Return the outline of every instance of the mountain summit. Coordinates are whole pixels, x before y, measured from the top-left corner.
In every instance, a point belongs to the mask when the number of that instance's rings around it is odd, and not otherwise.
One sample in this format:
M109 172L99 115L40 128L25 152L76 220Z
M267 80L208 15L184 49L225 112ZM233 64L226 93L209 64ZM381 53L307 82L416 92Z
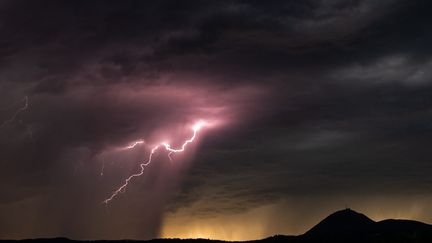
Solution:
M366 231L371 229L375 223L374 221L363 214L357 212L348 208L347 209L338 211L330 215L323 220L315 226L305 233L305 235L312 235L316 236L323 235L330 235L337 232L339 235L341 232L344 234L362 233Z
M409 220L397 220L391 219L376 222L362 214L350 209L344 209L336 212L330 215L316 225L304 234L300 236L301 242L386 242L390 242L394 243L399 242L432 242L432 226L430 225L415 221Z

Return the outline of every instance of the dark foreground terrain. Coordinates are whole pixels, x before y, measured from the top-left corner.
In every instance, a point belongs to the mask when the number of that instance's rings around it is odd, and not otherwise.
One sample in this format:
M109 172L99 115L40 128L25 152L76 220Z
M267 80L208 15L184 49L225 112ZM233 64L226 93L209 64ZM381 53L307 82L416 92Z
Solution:
M376 222L364 215L356 212L350 209L345 209L334 213L330 215L304 234L297 236L287 236L279 235L260 240L248 242L258 242L262 243L273 242L296 242L300 243L319 242L374 242L405 243L417 242L432 243L432 225L426 224L421 222L408 220L398 220L390 219ZM158 243L175 243L179 242L184 243L190 242L195 243L217 243L225 241L199 239L154 239L156 240L142 241L124 240L106 241L102 240L90 242L106 242L112 243L119 242L135 242ZM52 239L31 239L12 241L13 242L29 242L33 243L40 242L89 242L91 241L76 241L65 238L54 238Z

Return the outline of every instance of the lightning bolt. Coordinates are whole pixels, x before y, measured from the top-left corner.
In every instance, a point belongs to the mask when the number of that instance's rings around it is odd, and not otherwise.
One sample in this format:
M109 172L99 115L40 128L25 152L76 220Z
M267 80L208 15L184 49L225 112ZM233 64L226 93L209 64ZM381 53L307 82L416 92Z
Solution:
M11 123L13 123L20 113L26 111L28 107L28 96L25 96L22 101L23 101L24 105L15 112L13 116L9 119L3 122L0 126L1 127L3 127Z
M139 145L143 144L146 142L143 140L138 140L125 147L121 148L121 150L127 150L132 149Z
M117 196L121 192L125 190L129 183L133 178L141 176L144 172L145 168L152 163L153 157L156 152L159 148L163 148L170 153L168 153L168 158L172 161L171 155L175 153L179 153L183 152L186 148L186 146L194 141L198 133L203 127L208 124L204 121L199 121L192 127L193 133L191 137L184 142L180 148L176 149L166 142L162 142L152 148L149 155L148 159L144 162L140 164L140 170L136 173L129 176L120 187L111 194L111 196L104 200L103 203L107 204ZM144 140L139 140L124 148L131 149L140 144L144 143Z
M26 111L29 105L28 98L28 96L25 96L22 100L23 104L24 103L22 107L21 107L7 120L3 122L0 126L0 128L2 128L16 121L19 116L22 112ZM31 140L34 141L33 137L33 133L29 125L25 124L23 120L19 118L18 122L21 126L25 127L26 131L28 134Z

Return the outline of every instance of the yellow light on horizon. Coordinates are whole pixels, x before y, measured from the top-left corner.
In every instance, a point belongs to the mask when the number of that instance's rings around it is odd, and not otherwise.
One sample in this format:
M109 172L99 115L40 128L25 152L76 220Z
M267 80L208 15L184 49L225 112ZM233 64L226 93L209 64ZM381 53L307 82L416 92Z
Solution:
M279 234L290 235L298 235L304 233L332 213L342 209L338 203L328 199L327 203L323 203L317 208L314 200L299 200L294 203L287 201L281 201L245 210L208 213L210 208L229 208L216 202L202 201L188 207L179 209L175 212L166 214L161 233L161 238L197 238L236 241L256 240ZM432 216L427 209L432 201L431 197L407 198L395 196L360 198L353 197L345 200L354 202L349 206L354 210L367 216L376 221L392 218L416 220L428 223L432 223Z

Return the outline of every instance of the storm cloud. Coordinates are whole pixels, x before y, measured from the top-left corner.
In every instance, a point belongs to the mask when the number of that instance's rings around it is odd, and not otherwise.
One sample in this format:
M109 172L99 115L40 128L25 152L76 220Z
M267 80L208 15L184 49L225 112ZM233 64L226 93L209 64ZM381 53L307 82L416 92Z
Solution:
M301 234L323 215L347 205L360 209L378 219L384 217L406 217L432 222L430 211L432 186L429 144L431 140L432 66L431 1L373 0L234 1L0 1L0 121L14 120L0 127L0 239L65 236L77 239L146 239L158 237L208 237L234 239L262 237L278 233ZM188 137L186 126L201 118L221 121L220 125L204 133L189 154L173 165L161 158L118 199L108 205L100 204L126 177L137 170L138 164L148 152L112 153L114 149L141 138L150 144L173 134ZM256 235L236 226L239 233L228 233L222 221L249 222ZM28 97L28 108L13 117L23 105L23 97Z

